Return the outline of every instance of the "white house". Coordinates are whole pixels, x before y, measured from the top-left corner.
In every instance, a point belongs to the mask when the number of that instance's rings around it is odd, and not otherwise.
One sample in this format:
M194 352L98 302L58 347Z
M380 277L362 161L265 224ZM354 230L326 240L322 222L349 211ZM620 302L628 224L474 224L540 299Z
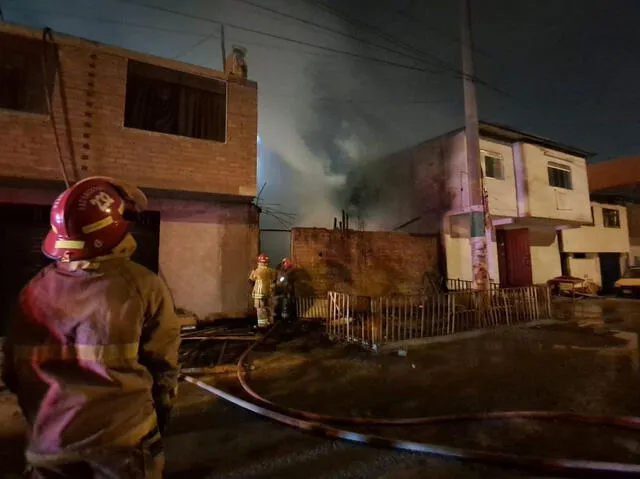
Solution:
M609 292L613 290L613 285L629 265L629 255L631 251L627 210L625 206L592 202L591 206L592 216L592 225L574 229L562 231L561 246L566 273L572 276L588 278L603 288L603 292Z
M505 286L520 286L542 283L563 273L557 231L592 224L586 165L586 152L501 126L481 122L480 131L481 159L489 210L494 228L489 246L489 267L491 279ZM472 281L470 230L469 178L467 174L465 130L460 129L420 144L414 147L369 164L349 176L351 208L370 228L400 230L421 234L441 233L446 260L447 277Z

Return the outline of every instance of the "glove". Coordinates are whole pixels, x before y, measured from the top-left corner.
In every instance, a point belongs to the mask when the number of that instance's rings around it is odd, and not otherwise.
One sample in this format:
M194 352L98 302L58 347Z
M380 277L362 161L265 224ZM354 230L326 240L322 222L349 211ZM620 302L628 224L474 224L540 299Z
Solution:
M170 419L171 413L171 408L167 407L161 407L156 409L158 429L161 435L164 436L164 433L168 425Z

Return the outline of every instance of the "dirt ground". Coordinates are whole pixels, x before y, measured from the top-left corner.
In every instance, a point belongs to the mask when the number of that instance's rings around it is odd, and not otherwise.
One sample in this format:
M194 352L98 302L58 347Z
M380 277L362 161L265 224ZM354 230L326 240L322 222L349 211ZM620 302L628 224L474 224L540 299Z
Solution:
M401 417L468 413L507 410L566 410L589 414L640 415L640 378L637 335L640 331L640 302L617 300L562 301L555 309L562 322L486 332L480 335L409 347L405 358L392 351L375 355L352 346L331 345L318 331L288 331L259 348L252 356L251 384L260 394L285 406L338 415ZM167 476L178 478L378 478L383 479L540 477L531 473L463 463L417 454L390 451L321 438L265 420L214 397L188 383L181 383L179 400L167 439ZM561 423L514 420L364 430L395 437L454 446L542 456L640 463L640 434L602 427ZM0 472L20 472L23 425L12 396L0 393ZM233 376L207 377L207 381L231 392L240 392Z

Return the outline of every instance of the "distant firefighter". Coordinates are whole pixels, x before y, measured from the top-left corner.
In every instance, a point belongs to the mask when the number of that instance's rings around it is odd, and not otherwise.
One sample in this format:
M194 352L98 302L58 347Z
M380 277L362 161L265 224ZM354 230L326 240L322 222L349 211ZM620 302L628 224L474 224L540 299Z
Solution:
M294 288L294 278L295 266L289 258L284 258L278 266L276 270L276 283L275 287L276 307L276 318L286 321L291 321L295 319Z
M269 267L269 257L264 254L259 254L257 261L257 268L252 271L249 277L249 281L253 285L252 296L257 313L257 324L258 328L264 328L270 326L273 322L273 286L275 279L275 271Z

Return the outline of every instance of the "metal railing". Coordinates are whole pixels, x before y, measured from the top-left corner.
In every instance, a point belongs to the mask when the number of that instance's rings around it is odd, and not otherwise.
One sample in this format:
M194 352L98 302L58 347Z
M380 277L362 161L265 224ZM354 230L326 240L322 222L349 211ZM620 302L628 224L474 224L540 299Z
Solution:
M328 306L329 302L328 298L325 294L324 296L311 296L305 297L301 296L295 297L296 314L298 319L326 319L328 316Z
M328 292L328 313L326 323L326 331L333 339L359 342L370 345L380 345L393 342L449 335L457 333L505 325L519 324L551 317L550 290L545 286L531 286L520 288L495 289L488 291L461 291L429 296L369 297L357 296L335 292Z
M454 279L447 279L446 282L447 290L452 292L455 291L468 291L473 290L473 282L468 280ZM500 283L490 282L490 289L492 290L496 289L500 289Z

